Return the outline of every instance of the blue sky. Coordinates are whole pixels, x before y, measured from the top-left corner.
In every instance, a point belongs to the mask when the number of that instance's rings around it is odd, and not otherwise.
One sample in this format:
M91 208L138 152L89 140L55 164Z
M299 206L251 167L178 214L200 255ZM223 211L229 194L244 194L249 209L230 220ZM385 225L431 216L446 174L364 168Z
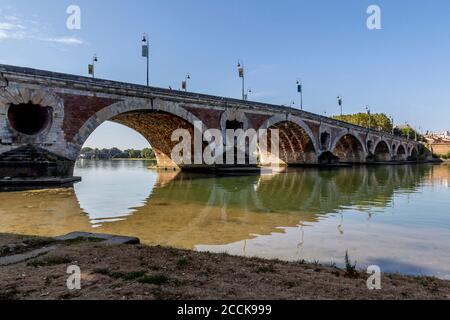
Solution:
M166 0L162 1L142 0L117 1L51 0L0 0L0 63L24 66L74 74L87 75L87 66L95 52L99 56L96 77L145 84L145 61L140 55L140 41L144 30L151 35L151 85L178 88L186 73L191 73L190 91L233 97L240 97L240 83L236 70L237 59L243 59L247 70L247 84L253 91L249 99L278 104L300 103L294 82L300 77L304 82L304 105L306 110L318 113L338 114L336 95L344 96L344 113L364 111L364 105L370 105L373 111L393 115L397 123L409 123L424 130L439 131L450 128L450 35L449 2L445 0L426 1L304 0L269 1L255 0ZM105 124L92 135L87 143L91 146L108 147L112 146L141 148L147 145L144 139L129 129L113 124ZM366 26L367 7L372 4L380 5L382 15L382 30L368 30ZM67 7L73 3L81 7L81 30L66 29Z

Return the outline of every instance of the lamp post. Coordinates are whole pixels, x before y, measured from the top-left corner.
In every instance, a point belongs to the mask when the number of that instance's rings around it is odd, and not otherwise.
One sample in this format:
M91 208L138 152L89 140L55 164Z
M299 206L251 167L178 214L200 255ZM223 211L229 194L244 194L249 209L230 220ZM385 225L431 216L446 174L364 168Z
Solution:
M185 79L186 80L182 81L182 88L186 93L187 91L187 86L188 80L192 79L191 78L189 73L187 73L185 77Z
M337 98L339 109L340 107L340 114L342 117L343 113L343 100L342 96L339 95Z
M95 63L98 62L98 59L96 54L93 55L93 57L92 62L93 63L88 65L88 71L89 75L92 75L92 78L95 78Z
M368 128L370 132L371 129L371 111L369 106L367 104L366 107L367 113L369 117L369 126Z
M300 107L303 112L303 84L301 80L297 80L296 85L297 83L297 91L300 95Z
M143 34L142 43L142 57L146 58L147 68L147 79L146 84L147 82L147 88L149 85L149 37L147 33L145 33Z
M244 64L242 60L238 60L238 64L237 65L239 77L242 79L242 100L246 101L245 86L245 75Z
M251 89L248 89L244 97L244 101L245 99L247 102L249 94L253 92L252 91Z
M392 115L390 117L392 128L392 132L391 132L393 136L395 132L395 130L394 119Z

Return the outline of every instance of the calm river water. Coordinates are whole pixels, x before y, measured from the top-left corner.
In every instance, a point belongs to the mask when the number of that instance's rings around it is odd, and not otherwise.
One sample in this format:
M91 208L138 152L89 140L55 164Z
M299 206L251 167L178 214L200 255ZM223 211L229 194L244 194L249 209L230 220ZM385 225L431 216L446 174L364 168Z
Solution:
M334 262L341 266L347 249L351 259L358 261L358 266L379 265L383 271L433 275L450 280L450 165L436 165L361 167L328 170L298 169L278 174L221 177L168 172L160 173L147 169L148 163L141 161L84 161L77 162L76 175L83 176L83 181L72 188L18 192L0 193L0 232L53 236L75 231L86 231L137 236L144 244L169 246L198 250L289 260L318 260L323 263Z

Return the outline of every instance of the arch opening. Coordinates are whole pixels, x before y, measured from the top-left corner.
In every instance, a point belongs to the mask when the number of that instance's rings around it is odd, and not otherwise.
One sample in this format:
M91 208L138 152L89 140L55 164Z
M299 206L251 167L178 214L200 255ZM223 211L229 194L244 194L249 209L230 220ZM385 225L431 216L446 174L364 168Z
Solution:
M37 105L30 102L25 104L11 104L8 109L8 114L7 114L9 122L12 128L18 132L27 135L36 135L42 132L49 127L52 119L52 107L45 107Z
M375 161L379 161L386 162L391 160L391 157L388 145L385 141L380 141L377 145L374 152L375 160Z
M330 140L330 134L327 132L322 132L320 136L320 145L322 150L326 150L328 147Z
M417 161L418 159L418 151L416 147L412 147L409 158L408 159L408 160L413 161Z
M397 150L397 155L396 157L398 161L405 161L407 159L405 147L402 145L400 145Z
M106 120L102 123L110 122L122 125L135 131L143 137L147 141L154 153L158 167L165 169L179 169L191 166L194 160L194 126L186 120L174 114L163 111L157 111L145 109L137 109L135 110L117 114ZM191 141L189 162L177 164L172 160L172 150L181 141L172 141L172 133L178 129L184 129L188 131L191 137ZM83 141L87 141L89 136L96 130L94 130Z
M365 154L364 149L360 141L354 136L350 134L346 134L340 138L335 147L332 153L339 158L339 162L344 163L361 163L365 161Z
M192 124L177 116L169 113L158 111L152 111L144 110L142 111L132 111L114 116L111 121L124 125L140 133L151 145L156 157L158 167L163 168L178 168L192 165L194 158L194 128ZM172 160L171 155L173 148L180 142L171 140L173 132L178 129L184 129L189 132L191 139L191 147L190 162L178 165Z
M317 156L313 141L304 128L294 122L288 121L281 121L269 127L268 140L269 148L271 148L270 143L271 139L270 134L270 129L275 129L279 130L279 156L281 164L291 166L307 164L313 164L317 163Z
M118 123L110 121L106 121L93 131L93 132L85 142L83 146L79 157L80 159L97 160L125 159L130 158L142 158L148 160L154 160L154 155L148 153L144 155L143 154L150 149L152 152L152 148L147 139L133 129Z

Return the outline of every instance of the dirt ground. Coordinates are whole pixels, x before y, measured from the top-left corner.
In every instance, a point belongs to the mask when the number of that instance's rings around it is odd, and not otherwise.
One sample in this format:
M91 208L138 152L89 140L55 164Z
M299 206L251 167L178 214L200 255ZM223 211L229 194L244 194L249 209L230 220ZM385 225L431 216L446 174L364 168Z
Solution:
M13 265L0 267L0 300L17 299L185 299L191 300L204 299L450 299L450 282L429 277L413 277L394 274L383 274L382 279L382 290L368 290L366 286L367 274L363 273L351 275L348 271L329 266L300 262L292 263L252 258L235 257L223 254L202 253L169 248L134 245L109 246L91 240L85 241L60 242L58 249L44 255ZM31 245L29 237L0 234L0 257L24 252L23 247L37 248L40 239L43 245L47 245L49 240L32 237ZM65 283L69 276L66 272L69 265L78 265L82 271L81 290L69 291Z

